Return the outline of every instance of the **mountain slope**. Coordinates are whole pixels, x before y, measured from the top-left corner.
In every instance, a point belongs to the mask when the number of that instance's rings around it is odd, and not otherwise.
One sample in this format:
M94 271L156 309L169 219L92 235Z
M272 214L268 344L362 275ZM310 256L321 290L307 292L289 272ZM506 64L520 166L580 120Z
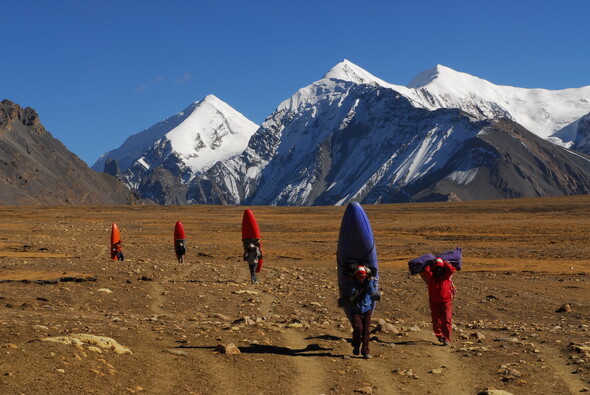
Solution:
M128 204L136 201L130 191L120 182L108 174L94 172L82 161L57 140L43 127L36 112L30 108L23 108L8 100L3 100L0 105L0 203L10 205L65 204Z
M531 133L520 125L507 119L500 119L483 128L475 137L465 140L462 145L441 169L430 174L414 186L409 186L416 192L413 196L412 201L433 201L447 196L462 200L471 200L574 195L590 194L590 157L578 154L544 140Z

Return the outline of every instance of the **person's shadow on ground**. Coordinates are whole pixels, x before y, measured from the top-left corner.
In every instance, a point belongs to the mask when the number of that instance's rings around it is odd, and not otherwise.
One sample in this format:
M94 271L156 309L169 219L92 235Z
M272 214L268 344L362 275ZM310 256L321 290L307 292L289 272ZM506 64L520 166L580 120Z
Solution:
M317 344L308 344L305 348L293 349L289 347L269 345L251 344L248 346L242 346L238 347L241 353L246 354L271 354L292 356L319 357L324 357L341 358L343 355L331 353L332 348L325 348ZM216 350L218 346L193 346L182 345L175 347L182 349L209 349Z

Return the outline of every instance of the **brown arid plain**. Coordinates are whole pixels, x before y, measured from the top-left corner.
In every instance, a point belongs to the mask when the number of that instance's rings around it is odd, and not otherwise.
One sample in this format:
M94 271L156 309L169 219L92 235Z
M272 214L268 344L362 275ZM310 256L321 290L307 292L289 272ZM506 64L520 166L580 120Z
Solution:
M577 197L364 206L374 230L380 264L380 287L384 295L374 314L370 361L352 355L350 326L338 306L335 255L340 222L345 207L251 207L262 230L265 261L259 284L250 284L247 264L242 259L240 225L244 207L200 206L110 206L0 207L0 394L154 393L161 394L476 394L503 390L513 394L566 394L590 391L590 196ZM439 346L431 331L426 287L419 276L409 276L407 261L422 254L446 251L458 246L463 248L463 270L453 276L459 292L454 301L454 328L452 346ZM177 263L173 250L173 228L178 219L183 223L189 240L185 264ZM125 262L110 261L108 245L112 221L118 224L122 233Z

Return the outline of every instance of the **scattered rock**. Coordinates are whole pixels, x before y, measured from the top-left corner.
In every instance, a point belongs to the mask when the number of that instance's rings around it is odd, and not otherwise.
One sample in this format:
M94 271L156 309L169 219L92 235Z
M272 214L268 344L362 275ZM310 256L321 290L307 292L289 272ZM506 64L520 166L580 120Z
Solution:
M380 319L377 323L375 327L372 332L375 333L389 333L398 334L401 332L400 331L397 327L392 324L388 323L384 320Z
M554 311L559 312L571 312L572 310L571 305L569 304L564 304L556 310Z
M232 322L232 324L237 325L241 324L248 325L254 325L255 323L249 316L245 316L243 317L238 319Z
M503 390L491 389L487 389L478 393L478 395L514 395L511 393Z
M369 395L373 393L372 387L366 386L365 387L361 387L354 390L355 393L367 394Z
M257 295L258 293L257 291L247 290L236 290L238 291L233 291L234 294L244 294Z
M519 342L521 341L517 338L514 337L510 338L496 338L495 341L500 342L521 343Z
M230 343L226 345L220 344L216 346L215 350L223 354L232 355L236 355L241 354L241 352L238 347L233 344L234 343Z
M109 349L120 355L125 354L132 354L131 350L125 347L121 346L118 342L113 339L108 337L85 334L72 334L67 336L50 337L42 339L42 341L57 343L68 344L66 345L72 344L79 346L86 344L97 346L104 349Z
M42 325L34 325L33 328L35 331L47 331L50 329L46 326Z
M430 369L429 373L437 375L439 375L443 373L442 369L436 368L431 370Z
M98 291L96 292L101 292L109 294L113 291L107 288L101 288L96 290Z
M406 370L407 369L395 369L391 372L402 376L407 376L407 377L415 379L419 379L419 377L413 373L414 372L410 369Z
M579 353L588 354L590 357L590 346L583 345L581 344L571 343L568 345L568 349Z
M485 339L485 335L481 332L475 332L470 335L471 338L474 338L478 340L483 340Z

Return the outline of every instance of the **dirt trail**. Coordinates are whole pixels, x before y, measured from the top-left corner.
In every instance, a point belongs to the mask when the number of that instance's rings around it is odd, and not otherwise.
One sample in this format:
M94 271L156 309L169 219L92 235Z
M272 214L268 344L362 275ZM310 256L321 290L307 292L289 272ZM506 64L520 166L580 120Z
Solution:
M437 390L443 393L456 394L473 394L481 380L481 369L471 361L461 359L461 355L455 347L443 346L433 341L434 336L428 328L419 332L417 337L422 340L420 347L427 356L426 363L420 366L421 369L431 375L436 376L435 381L437 386Z
M151 373L153 386L149 389L150 393L167 394L174 392L205 393L222 393L228 388L239 388L243 385L237 380L231 370L231 366L224 361L224 357L213 352L214 346L181 346L176 342L177 337L164 333L160 333L157 338L163 346L159 353L165 354L166 358L154 356L155 363ZM167 310L165 306L168 299L168 290L177 282L181 283L192 273L200 268L199 264L189 264L182 264L182 270L164 278L160 281L150 283L151 288L150 293L153 299L150 305L150 310L160 316L175 317L175 312ZM207 294L207 298L203 303L207 304L214 299L215 295ZM185 370L187 365L191 375L183 376L179 371ZM182 370L171 368L171 364L185 366ZM178 356L171 356L176 352ZM193 382L197 379L197 384Z
M588 384L576 372L577 369L575 365L567 365L567 358L558 350L552 346L545 344L539 346L539 350L541 351L541 357L545 363L549 366L548 370L554 374L559 381L563 383L564 387L573 394L580 393L584 388L588 389Z
M323 394L328 392L328 390L325 378L328 376L327 372L328 370L327 365L330 358L325 356L305 356L303 351L300 355L293 357L296 373L296 377L294 381L299 384L293 390L293 394L310 395ZM310 343L304 339L301 332L294 330L287 330L284 334L284 338L289 347L294 350L314 349L310 347ZM329 353L326 351L316 350L309 353Z

